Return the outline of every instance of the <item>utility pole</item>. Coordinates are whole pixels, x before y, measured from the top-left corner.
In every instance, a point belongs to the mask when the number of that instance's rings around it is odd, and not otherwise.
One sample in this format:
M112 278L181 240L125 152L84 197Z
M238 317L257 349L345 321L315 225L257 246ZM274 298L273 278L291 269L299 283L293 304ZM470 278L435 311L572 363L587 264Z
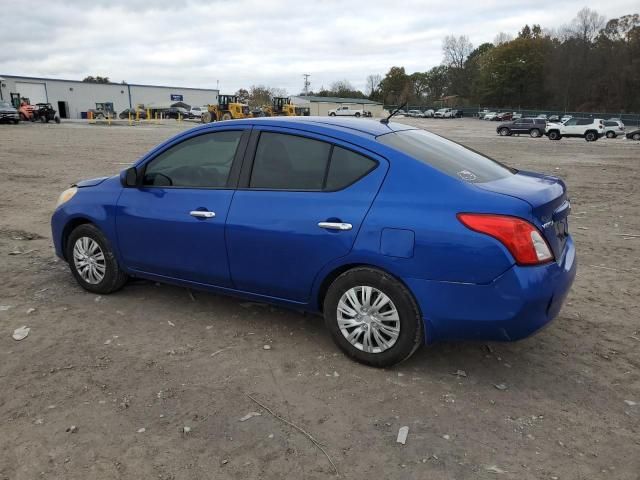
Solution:
M305 74L307 73L303 74L304 80L304 89L303 89L305 97L306 96L308 96L308 88L310 85L310 83L308 79L310 76L310 74Z

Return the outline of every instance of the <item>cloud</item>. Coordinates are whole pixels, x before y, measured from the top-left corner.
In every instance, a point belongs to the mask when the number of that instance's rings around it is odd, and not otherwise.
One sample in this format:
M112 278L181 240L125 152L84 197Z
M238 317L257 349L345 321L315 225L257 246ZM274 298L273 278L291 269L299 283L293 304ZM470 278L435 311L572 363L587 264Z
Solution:
M348 2L333 0L300 1L290 0L238 0L234 1L146 0L68 0L64 2L22 0L4 10L0 59L0 73L78 79L91 75L107 76L114 81L151 84L215 88L218 80L223 93L231 93L242 87L261 84L285 88L290 93L298 93L302 87L302 73L311 73L312 90L327 87L335 80L346 79L359 88L364 88L366 75L373 73L383 74L393 65L404 66L408 72L423 71L440 63L442 39L447 34L467 35L475 45L491 41L500 30L514 34L525 24L540 24L546 28L555 28L570 21L583 5L598 10L602 2L567 0L563 2L540 0L533 4L528 0L498 1L494 0L446 2L429 0L379 1L355 0ZM621 0L606 7L609 18L635 12L637 0Z

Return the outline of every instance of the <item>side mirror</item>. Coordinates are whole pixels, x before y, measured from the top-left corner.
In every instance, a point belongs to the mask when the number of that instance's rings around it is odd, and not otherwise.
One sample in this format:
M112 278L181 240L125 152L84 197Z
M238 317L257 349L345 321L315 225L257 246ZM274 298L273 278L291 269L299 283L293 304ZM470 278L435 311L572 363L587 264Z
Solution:
M131 167L126 169L122 178L123 182L123 186L128 187L134 187L138 185L138 172L135 167Z

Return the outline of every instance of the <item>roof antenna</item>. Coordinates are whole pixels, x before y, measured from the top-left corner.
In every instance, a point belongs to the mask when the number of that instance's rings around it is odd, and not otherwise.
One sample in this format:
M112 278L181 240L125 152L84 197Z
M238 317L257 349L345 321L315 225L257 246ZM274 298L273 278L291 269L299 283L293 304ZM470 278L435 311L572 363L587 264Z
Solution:
M405 102L393 111L389 116L385 118L380 120L380 123L386 125L389 123L389 119L390 119L395 115L402 109L406 106L408 102L406 100Z

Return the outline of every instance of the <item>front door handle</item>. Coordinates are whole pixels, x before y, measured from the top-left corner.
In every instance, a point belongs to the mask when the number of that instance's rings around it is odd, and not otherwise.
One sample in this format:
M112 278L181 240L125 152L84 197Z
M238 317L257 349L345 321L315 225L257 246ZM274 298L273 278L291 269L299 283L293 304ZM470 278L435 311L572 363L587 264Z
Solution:
M321 228L332 230L339 230L343 231L350 230L353 228L352 224L348 223L338 222L319 222L318 225Z
M211 218L215 217L215 212L210 211L206 211L196 210L190 212L190 215L197 218Z

